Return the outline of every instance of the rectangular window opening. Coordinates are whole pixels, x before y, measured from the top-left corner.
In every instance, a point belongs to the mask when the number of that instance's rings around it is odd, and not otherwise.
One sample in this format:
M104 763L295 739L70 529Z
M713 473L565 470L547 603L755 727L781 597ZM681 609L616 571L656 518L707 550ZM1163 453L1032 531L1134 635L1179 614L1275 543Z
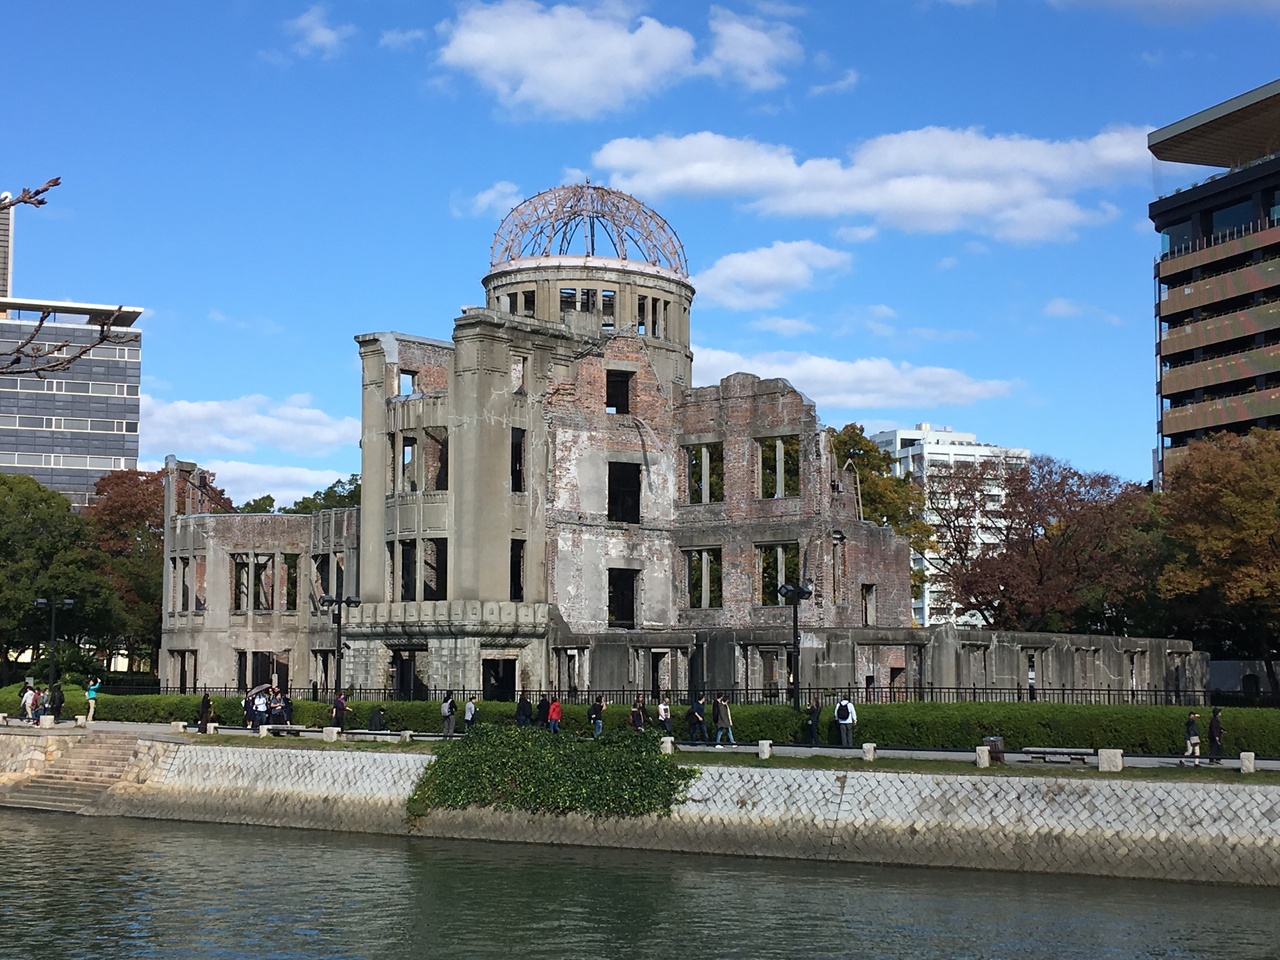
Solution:
M523 356L513 355L511 358L511 390L513 395L525 395L525 375L527 358Z
M448 455L449 445L448 429L444 427L434 427L424 430L423 472L427 488L442 491L448 490Z
M401 370L399 374L399 395L409 395L416 392L416 381L417 375L416 371Z
M401 457L399 467L399 492L413 493L418 491L417 466L417 438L410 436L402 436L401 441Z
M533 316L535 312L535 291L531 290L522 291L522 313L526 316Z
M637 464L610 461L608 465L608 520L615 522L638 524L640 519L641 467Z
M525 541L521 539L511 539L510 544L510 600L514 602L524 602L524 581Z
M563 320L568 313L576 312L578 308L578 294L576 289L570 289L566 288L560 290L560 309Z
M686 551L688 595L688 607L696 609L718 608L722 607L721 579L722 569L720 547Z
M724 502L723 452L723 444L718 442L686 447L688 471L689 504Z
M448 542L446 538L431 538L423 541L423 591L422 600L448 600L447 564L448 560Z
M603 290L601 293L601 312L603 316L611 318L615 316L616 308L616 292L612 290Z
M794 436L759 438L760 498L767 499L799 496L799 436Z
M274 606L274 596L275 576L273 555L257 555L254 562L254 594L253 598L255 611L270 611Z
M286 576L286 586L285 611L297 611L298 607L299 563L299 554L284 554L284 561Z
M778 592L779 587L786 583L799 584L799 546L795 543L759 545L757 549L758 581L760 588L758 603L763 606L773 606L782 605L783 601Z
M399 601L404 602L411 602L417 599L416 589L417 575L417 544L415 540L403 540L399 542L400 552L400 578Z
M617 628L634 629L636 622L636 587L638 571L629 569L608 569L608 626Z
M877 626L876 595L876 584L862 584L861 589L862 613L862 621L864 626Z
M606 412L612 414L626 414L630 412L630 396L633 373L629 371L606 370Z
M518 293L510 293L506 295L507 297L507 312L513 314L517 314L518 297Z
M525 471L524 467L525 451L525 430L521 428L512 428L511 433L511 493L524 492Z
M180 558L179 565L180 570L179 575L181 579L181 600L179 609L184 612L190 610L190 605L189 558Z

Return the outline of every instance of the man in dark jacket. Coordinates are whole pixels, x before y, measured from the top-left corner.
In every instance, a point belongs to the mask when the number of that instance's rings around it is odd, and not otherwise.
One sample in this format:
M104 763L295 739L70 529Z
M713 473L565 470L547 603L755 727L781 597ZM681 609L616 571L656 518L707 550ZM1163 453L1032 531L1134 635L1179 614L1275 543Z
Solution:
M537 706L536 722L538 727L546 729L548 725L550 708L550 702L546 694L543 693Z
M528 698L527 694L522 692L517 704L515 716L515 723L517 727L525 727L531 725L533 714L533 710L532 705Z
M1220 765L1224 754L1223 743L1223 729L1221 719L1221 707L1213 707L1208 733L1210 742L1210 757L1209 764L1214 765Z

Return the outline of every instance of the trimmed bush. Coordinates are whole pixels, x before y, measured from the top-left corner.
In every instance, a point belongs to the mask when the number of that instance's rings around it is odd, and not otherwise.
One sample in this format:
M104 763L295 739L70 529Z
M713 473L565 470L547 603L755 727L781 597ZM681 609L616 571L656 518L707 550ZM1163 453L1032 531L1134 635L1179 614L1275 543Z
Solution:
M481 726L465 737L441 744L432 763L428 764L407 805L410 816L420 816L434 808L495 807L499 809L561 814L577 812L598 816L636 817L651 814L669 814L697 773L696 769L677 765L673 756L661 754L655 733L611 732L594 741L534 728L519 729L491 724Z

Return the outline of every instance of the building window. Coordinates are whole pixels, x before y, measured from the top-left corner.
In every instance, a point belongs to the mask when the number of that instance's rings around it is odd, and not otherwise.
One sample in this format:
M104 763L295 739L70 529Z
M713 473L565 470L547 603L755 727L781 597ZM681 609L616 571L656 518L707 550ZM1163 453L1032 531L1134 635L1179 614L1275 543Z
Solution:
M423 472L427 488L442 491L448 490L448 463L449 441L448 430L444 427L434 427L424 430Z
M615 522L635 524L640 523L641 466L637 464L610 461L608 465L608 519Z
M876 600L876 584L862 584L861 589L862 613L862 621L864 626L873 626L877 625Z
M629 569L608 569L608 625L612 627L632 629L636 624L635 608L636 604L636 587L638 571Z
M286 584L285 611L297 611L298 607L299 561L299 554L284 554L284 562L286 574Z
M521 428L511 428L511 493L523 492L525 488L524 482L525 476L524 464L525 454L525 430Z
M706 548L685 551L687 572L688 598L687 607L696 609L717 608L722 607L721 578L721 548Z
M719 442L699 445L692 445L685 448L688 467L689 504L720 502L724 500L723 451L723 444Z
M522 313L527 316L533 316L535 312L535 290L526 290L522 292Z
M799 584L799 548L797 543L757 545L757 556L758 580L760 591L757 596L757 602L764 606L774 606L783 604L782 598L778 595L778 588L786 583Z
M799 436L793 436L761 438L758 442L760 457L760 497L766 499L799 496Z
M511 389L513 395L521 396L525 394L525 378L527 358L523 356L513 355L511 359Z
M179 559L179 565L181 581L180 587L181 591L181 600L179 609L185 612L190 610L189 565L189 558L184 558Z
M313 565L315 581L318 586L320 595L329 594L329 586L330 582L329 571L330 564L328 554L318 554L313 556Z
M630 397L633 372L618 370L606 370L606 412L612 414L625 414L630 412Z
M417 564L417 544L415 540L403 540L399 542L400 553L399 602L411 602L416 600Z
M448 560L448 538L430 538L423 540L423 555L422 559L423 581L422 601L444 600L448 598L447 566Z
M525 541L521 539L511 539L510 544L510 600L514 602L524 602L524 573Z
M409 395L416 392L416 372L402 369L399 374L399 395Z
M275 584L274 555L257 555L254 561L254 611L271 611L274 607L274 588Z
M402 436L401 441L401 455L399 467L399 478L398 491L408 493L418 492L417 471L417 439L411 436Z

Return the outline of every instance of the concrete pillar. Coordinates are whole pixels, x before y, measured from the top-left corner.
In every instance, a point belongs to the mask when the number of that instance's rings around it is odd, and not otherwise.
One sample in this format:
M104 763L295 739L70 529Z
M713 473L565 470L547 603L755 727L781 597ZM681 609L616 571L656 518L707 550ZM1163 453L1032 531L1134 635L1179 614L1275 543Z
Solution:
M398 742L403 743L411 742L413 737L413 732L409 730L400 731Z
M264 738L270 735L269 725L264 724L259 726L257 733L258 738Z
M863 760L866 762L874 762L876 759L876 743L862 743Z
M1252 774L1256 772L1255 753L1251 752L1243 752L1240 754L1241 774Z
M1100 772L1121 772L1124 768L1123 755L1123 751L1119 749L1102 748L1098 750L1098 768Z
M339 738L341 732L341 728L335 727L324 727L322 731L322 739L326 742L336 742Z
M87 715L75 715L75 727L83 728L87 726Z
M990 748L986 746L978 746L975 751L976 755L976 766L979 768L986 768L990 766Z
M176 733L184 733L186 729L186 723L183 721L177 720L179 721L171 721L171 730Z
M772 740L760 740L758 743L758 756L762 759L770 759L772 752Z
M206 726L206 734L217 734L218 730L218 723L214 722L209 722Z
M53 728L55 725L55 717L51 714L44 714L39 717L39 728Z
M664 737L660 739L660 752L664 754L674 754L674 744L675 742L673 737Z

